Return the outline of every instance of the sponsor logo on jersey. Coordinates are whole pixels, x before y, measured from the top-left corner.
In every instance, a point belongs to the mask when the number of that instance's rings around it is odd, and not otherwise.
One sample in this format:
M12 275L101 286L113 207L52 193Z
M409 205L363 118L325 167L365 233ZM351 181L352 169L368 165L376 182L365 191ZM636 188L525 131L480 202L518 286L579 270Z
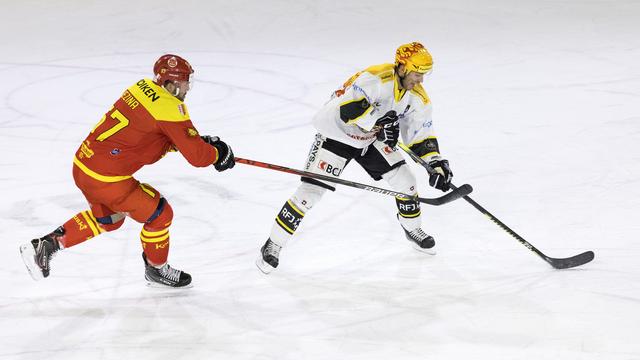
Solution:
M388 155L389 154L393 153L395 151L389 146L385 146L383 149L384 153Z
M154 102L160 98L160 97L152 87L143 79L136 83L136 84L140 89L142 93L148 97Z
M190 137L195 137L199 135L198 131L196 129L192 128L188 128L187 131L187 135Z
M336 167L330 164L325 161L321 160L318 164L318 168L322 170L324 172L332 175L337 177L340 176L342 169L338 167Z
M85 158L90 158L94 155L94 151L89 148L90 142L87 140L85 140L81 145L79 157L81 159Z
M346 134L350 137L356 140L364 141L368 141L374 139L376 136L375 131L374 133L373 131L371 135L363 136L351 134Z

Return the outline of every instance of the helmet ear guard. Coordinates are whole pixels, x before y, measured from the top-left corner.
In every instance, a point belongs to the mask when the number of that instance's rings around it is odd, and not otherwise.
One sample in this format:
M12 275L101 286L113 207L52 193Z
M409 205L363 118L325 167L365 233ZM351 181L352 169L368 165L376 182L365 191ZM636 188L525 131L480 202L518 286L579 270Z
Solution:
M431 72L433 67L433 61L431 55L421 43L415 42L401 45L396 51L395 58L395 63L396 69L403 64L406 71L405 75L409 72L414 71L423 74L427 74Z

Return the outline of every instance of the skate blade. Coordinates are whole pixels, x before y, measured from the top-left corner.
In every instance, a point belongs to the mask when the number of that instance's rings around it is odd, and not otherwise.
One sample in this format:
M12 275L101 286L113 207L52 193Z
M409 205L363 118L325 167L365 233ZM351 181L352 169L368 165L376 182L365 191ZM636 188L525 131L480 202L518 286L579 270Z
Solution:
M260 255L256 261L256 265L261 272L265 274L268 274L272 272L272 271L276 269L270 265L263 260L261 255Z
M171 290L177 290L188 289L193 287L193 283L180 287L175 287L154 282L147 280L146 281L146 286L150 288L158 289Z
M435 251L434 247L430 248L422 248L417 244L413 243L415 244L412 244L413 248L418 251L424 253L431 255L436 255L436 249Z
M35 250L30 242L22 245L19 248L24 263L31 277L36 281L38 281L44 278L44 276L41 270L35 261Z

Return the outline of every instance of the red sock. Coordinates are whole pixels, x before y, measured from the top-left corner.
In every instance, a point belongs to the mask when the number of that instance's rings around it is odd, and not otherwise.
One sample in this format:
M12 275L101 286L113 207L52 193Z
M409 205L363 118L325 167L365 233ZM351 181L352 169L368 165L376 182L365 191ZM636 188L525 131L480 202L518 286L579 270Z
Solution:
M165 264L167 262L169 249L169 231L168 227L159 229L153 229L147 224L145 224L140 234L141 243L148 262L152 265L156 266Z
M68 248L76 245L94 237L105 231L98 223L95 218L90 209L79 213L63 224L65 231L65 235L58 239L64 248Z

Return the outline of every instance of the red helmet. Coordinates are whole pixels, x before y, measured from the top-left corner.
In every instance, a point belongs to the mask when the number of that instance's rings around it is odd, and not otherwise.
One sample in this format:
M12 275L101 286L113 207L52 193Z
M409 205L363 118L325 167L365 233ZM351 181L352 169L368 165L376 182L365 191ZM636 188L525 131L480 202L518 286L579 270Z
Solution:
M153 70L155 76L153 81L157 84L162 86L167 80L190 81L191 75L195 72L188 61L179 56L171 54L166 54L162 56L155 62Z

